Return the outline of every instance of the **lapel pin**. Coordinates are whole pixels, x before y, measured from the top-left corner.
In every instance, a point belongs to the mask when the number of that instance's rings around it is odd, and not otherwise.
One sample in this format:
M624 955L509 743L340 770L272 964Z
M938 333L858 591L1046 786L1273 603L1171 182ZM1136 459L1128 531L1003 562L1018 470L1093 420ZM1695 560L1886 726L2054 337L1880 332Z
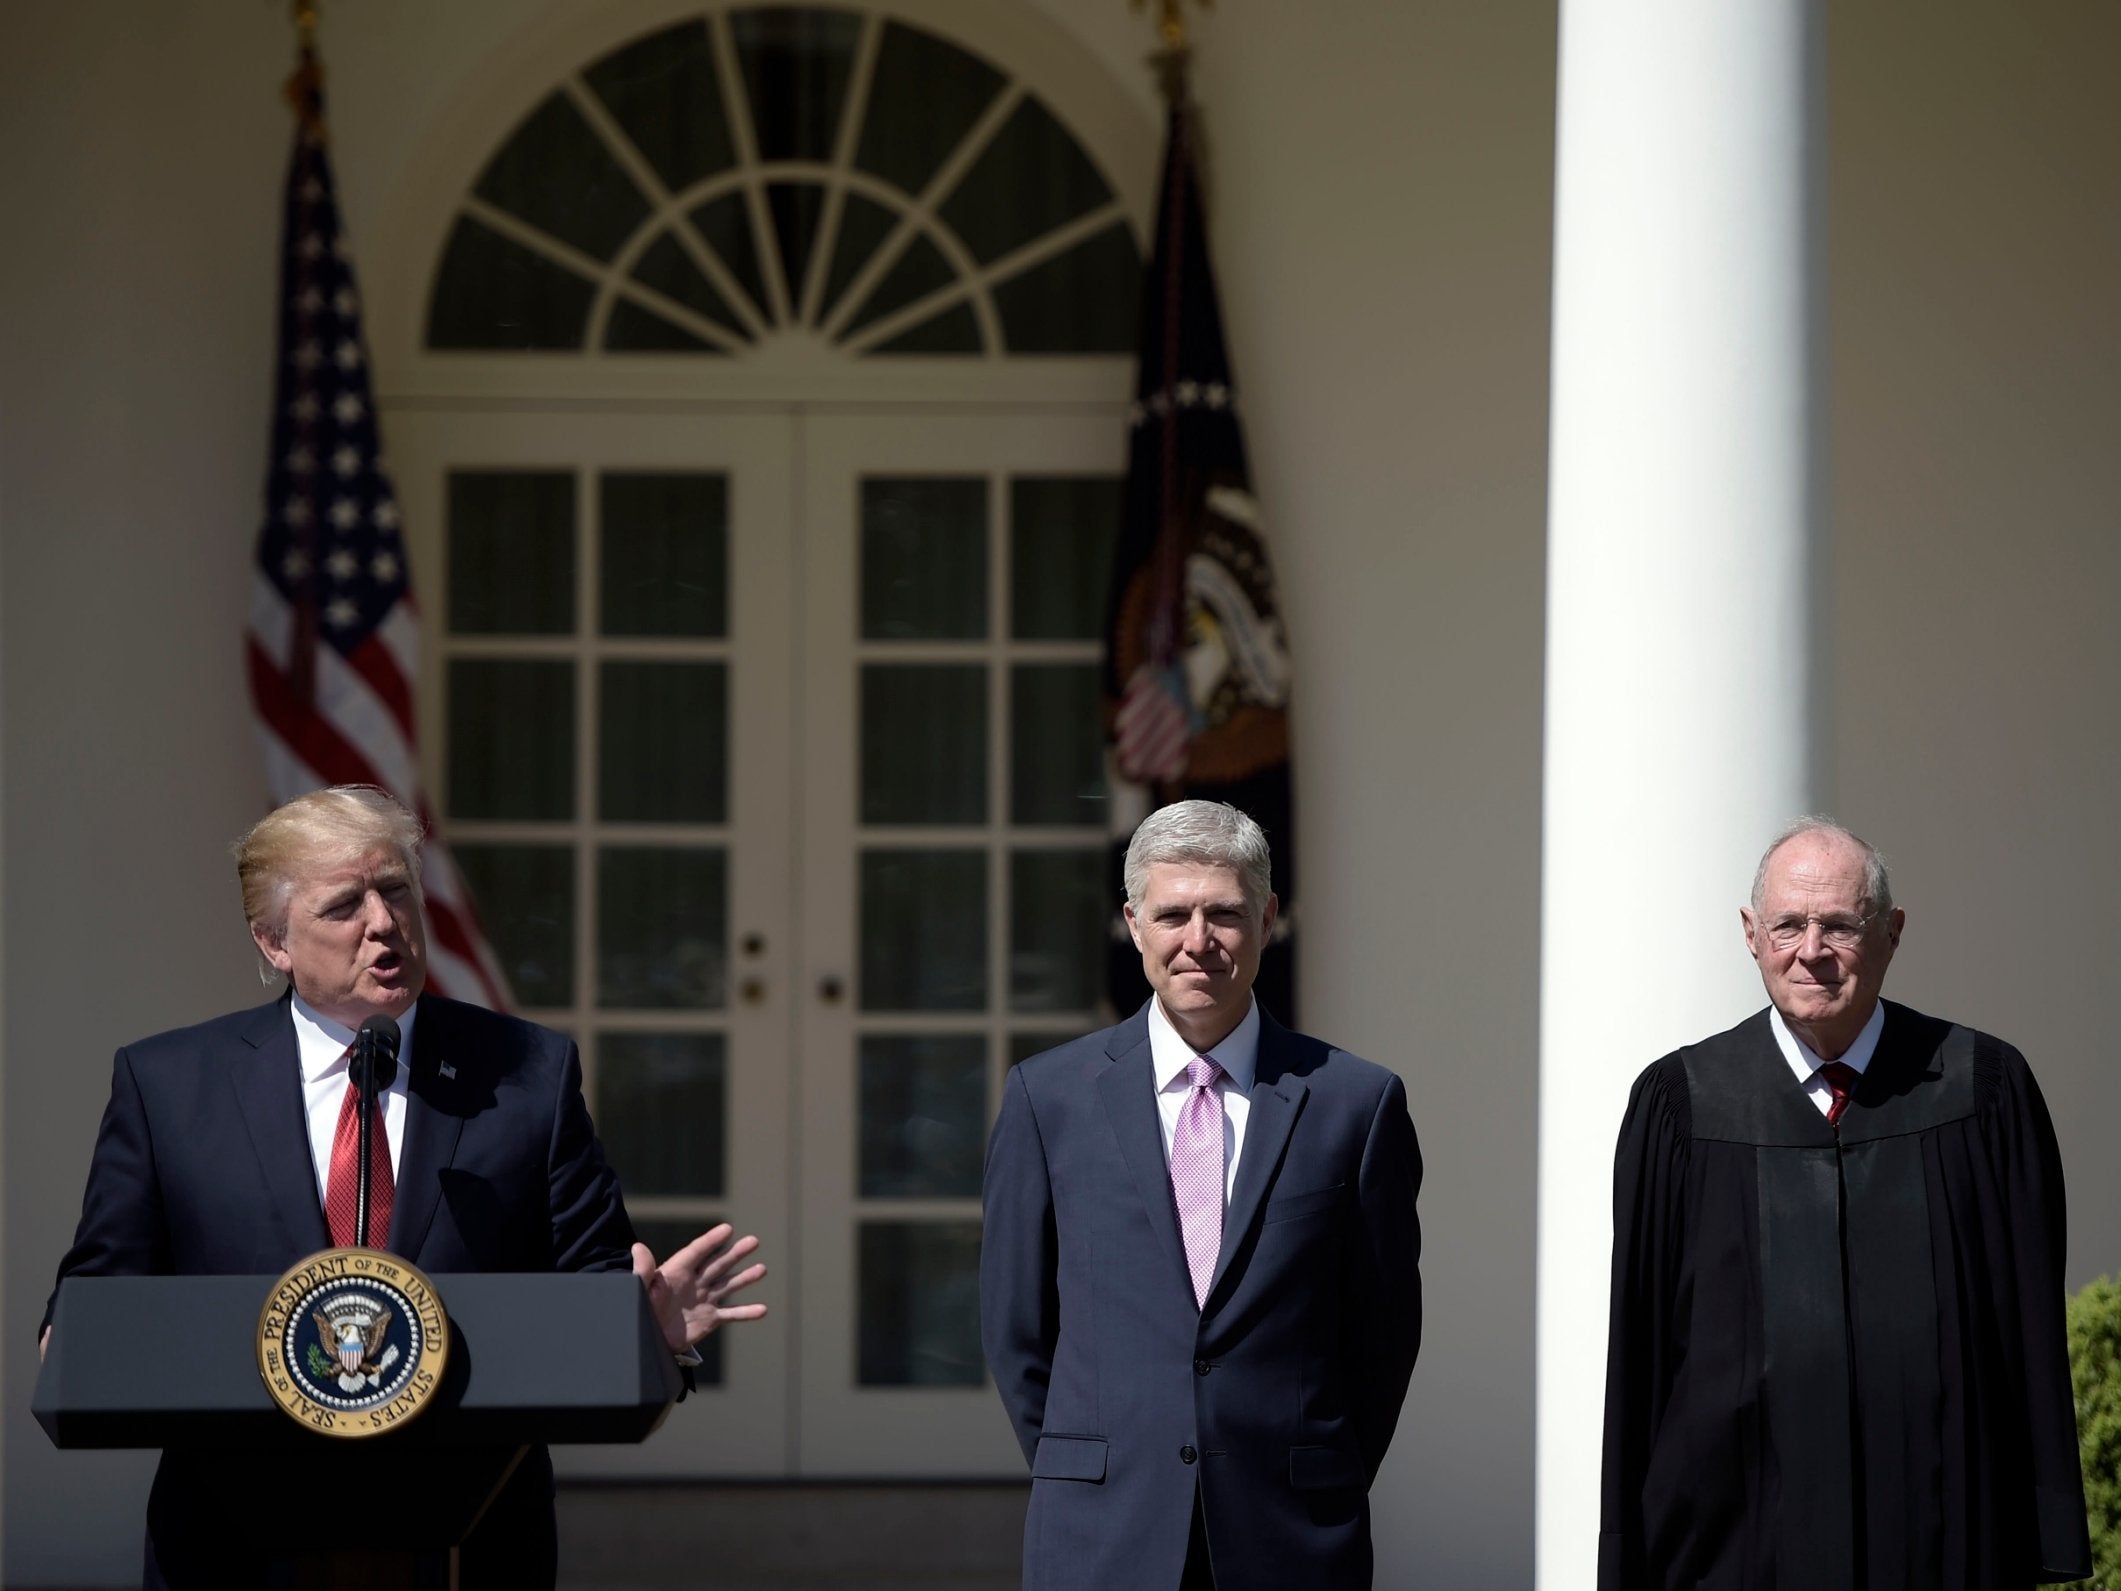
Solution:
M446 1080L456 1080L456 1069L451 1063L443 1062L438 1065L439 1076Z

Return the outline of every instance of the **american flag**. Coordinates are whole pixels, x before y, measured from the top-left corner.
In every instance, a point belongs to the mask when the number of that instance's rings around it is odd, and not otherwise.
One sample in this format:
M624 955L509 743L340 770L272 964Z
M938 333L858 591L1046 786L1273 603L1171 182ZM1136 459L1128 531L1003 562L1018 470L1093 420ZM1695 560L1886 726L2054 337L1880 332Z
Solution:
M340 225L324 130L320 71L307 48L289 89L299 120L285 191L277 374L265 513L258 543L247 645L248 670L271 792L276 803L333 784L372 784L388 789L433 828L418 776L414 708L418 628L396 498L385 473L352 265ZM423 879L429 922L429 986L439 993L505 1010L508 990L461 877L439 839L424 848Z

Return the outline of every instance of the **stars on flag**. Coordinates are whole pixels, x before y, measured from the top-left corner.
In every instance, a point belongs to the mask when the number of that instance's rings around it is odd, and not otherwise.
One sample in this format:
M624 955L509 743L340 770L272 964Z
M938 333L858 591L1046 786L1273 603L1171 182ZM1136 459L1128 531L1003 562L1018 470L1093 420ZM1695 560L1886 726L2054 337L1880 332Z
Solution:
M1127 416L1129 427L1139 427L1152 416L1159 418L1173 411L1200 408L1218 412L1230 409L1234 401L1232 391L1226 383L1218 381L1200 382L1185 378L1170 387L1160 389L1129 405Z

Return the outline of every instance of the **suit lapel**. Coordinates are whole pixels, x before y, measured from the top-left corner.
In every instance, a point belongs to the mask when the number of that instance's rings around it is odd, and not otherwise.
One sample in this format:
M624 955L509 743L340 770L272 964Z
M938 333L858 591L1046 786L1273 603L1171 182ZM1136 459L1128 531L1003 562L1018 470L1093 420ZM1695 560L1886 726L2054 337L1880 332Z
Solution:
M1146 1006L1115 1031L1107 1051L1111 1059L1097 1079L1100 1103L1148 1214L1150 1228L1164 1252L1175 1284L1191 1302L1192 1286L1179 1233L1158 1115Z
M440 1196L441 1174L453 1161L464 1124L461 1072L473 1063L458 1050L451 1008L423 995L414 1040L412 1066L407 1085L407 1109L387 1248L406 1258L415 1260L433 1219Z
M302 1093L299 1057L288 999L284 998L259 1010L241 1035L248 1052L239 1054L228 1076L275 1212L299 1255L329 1247L330 1239L319 1196Z
M1234 1255L1259 1218L1267 1195L1277 1175L1309 1086L1299 1077L1287 1074L1292 1037L1262 1009L1254 1085L1248 1096L1249 1114L1225 1221L1222 1242L1208 1300L1211 1305Z

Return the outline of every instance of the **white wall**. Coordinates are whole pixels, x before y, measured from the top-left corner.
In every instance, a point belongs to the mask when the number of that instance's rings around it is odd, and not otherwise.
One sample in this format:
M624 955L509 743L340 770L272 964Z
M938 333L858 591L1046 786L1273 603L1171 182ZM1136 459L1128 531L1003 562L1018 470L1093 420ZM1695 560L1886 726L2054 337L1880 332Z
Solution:
M8 6L0 25L0 212L10 219L0 267L0 473L7 486L0 632L5 764L5 1329L6 1575L11 1582L136 1573L144 1456L56 1456L27 1416L37 1320L71 1227L116 1044L251 999L224 847L261 801L240 669L246 551L258 516L270 368L276 171L286 151L286 120L274 98L286 41L265 8L200 5L99 10Z
M2008 1037L2027 1053L2056 1117L2071 1193L2070 1283L2121 1269L2121 1160L2111 1148L2121 1097L2110 1011L2121 929L2111 905L2121 881L2121 623L2121 28L2121 12L2107 5L1947 6L1914 29L1903 6L1870 0L1830 10L1832 507L1836 536L1839 811L1887 853L1909 924L1887 993Z

